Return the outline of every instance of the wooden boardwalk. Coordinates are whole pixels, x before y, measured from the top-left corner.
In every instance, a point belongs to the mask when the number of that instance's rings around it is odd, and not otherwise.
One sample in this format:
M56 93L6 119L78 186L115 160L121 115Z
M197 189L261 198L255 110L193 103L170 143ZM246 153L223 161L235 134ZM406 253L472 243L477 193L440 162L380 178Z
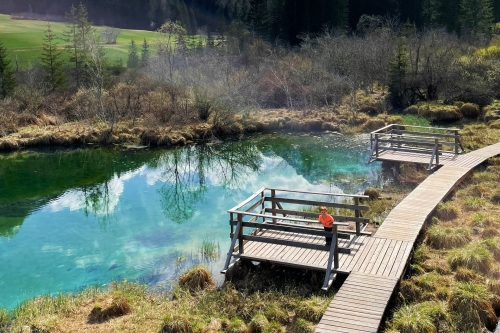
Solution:
M351 262L356 264L346 267L352 269L350 274L330 304L317 327L315 332L321 333L332 332L359 333L378 332L381 321L390 299L399 281L402 277L410 257L411 251L419 234L426 224L427 219L437 206L473 168L489 158L500 154L500 143L463 155L457 155L450 159L440 158L440 162L443 166L424 181L397 206L392 210L374 236L363 241L363 248L355 252ZM396 161L396 154L401 154L401 160L415 162L417 157L404 152L389 152ZM428 155L423 162L428 163Z

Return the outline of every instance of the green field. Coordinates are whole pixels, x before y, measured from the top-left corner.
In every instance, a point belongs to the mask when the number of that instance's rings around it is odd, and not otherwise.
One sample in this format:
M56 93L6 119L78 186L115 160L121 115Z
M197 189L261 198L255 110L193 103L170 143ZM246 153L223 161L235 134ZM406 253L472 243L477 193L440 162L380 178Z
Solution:
M16 60L20 68L27 67L30 63L39 59L41 53L47 22L34 20L12 20L9 15L0 15L0 40L7 49L14 65ZM110 45L105 45L106 53L111 62L120 58L126 63L130 43L133 39L138 45L138 49L140 53L142 43L145 38L151 46L154 41L156 32L140 30L117 29L120 31L116 44ZM51 28L54 32L56 36L62 38L62 33L65 29L65 24L58 22L51 22ZM64 42L60 39L59 45L63 46ZM104 27L95 27L99 31Z

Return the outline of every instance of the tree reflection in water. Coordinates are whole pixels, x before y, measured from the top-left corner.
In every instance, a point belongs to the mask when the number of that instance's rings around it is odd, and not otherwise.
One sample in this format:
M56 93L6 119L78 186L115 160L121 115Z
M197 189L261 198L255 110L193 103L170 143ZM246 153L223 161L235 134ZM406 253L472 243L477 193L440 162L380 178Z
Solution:
M259 166L261 162L261 154L254 144L247 142L237 142L212 145L205 145L176 150L162 155L155 165L162 172L162 179L165 183L158 192L161 197L161 207L166 217L179 224L191 219L195 212L195 206L203 200L208 190L207 181L218 184L223 188L236 188L246 182L248 175L259 170Z

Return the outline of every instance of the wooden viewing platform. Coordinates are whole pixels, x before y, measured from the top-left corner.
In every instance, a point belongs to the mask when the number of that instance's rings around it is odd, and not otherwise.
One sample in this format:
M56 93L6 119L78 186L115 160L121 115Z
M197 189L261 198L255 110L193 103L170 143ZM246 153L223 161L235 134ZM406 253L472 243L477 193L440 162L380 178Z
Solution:
M348 274L347 278L331 302L316 328L316 333L330 332L359 333L378 332L388 304L404 273L416 240L436 206L477 166L489 158L500 154L500 142L467 154L460 154L463 150L459 140L458 130L427 128L410 129L409 126L391 125L372 133L372 156L372 160L383 160L428 163L431 170L441 167L424 181L393 209L373 236L363 230L369 221L362 214L369 208L360 203L368 196L284 190L280 189L262 188L242 203L230 210L231 245L222 273L226 272L237 260L265 261L288 266L325 272L324 289L328 289L337 274ZM311 207L325 206L336 209L337 214L332 214L336 221L332 233L325 232L317 220L319 213L311 211ZM333 235L332 246L325 246L325 235ZM444 141L453 147L452 151L442 149ZM431 132L440 131L454 131L453 134Z
M464 159L460 154L464 152L462 145L460 141L459 130L454 128L445 128L414 126L391 124L370 133L371 150L369 163L376 161L386 161L409 162L428 164L429 170L438 166L453 164L459 161L466 164L468 159Z
M356 254L362 249L370 234L364 231L370 220L363 217L362 212L368 210L368 206L361 205L359 200L369 198L363 195L350 195L329 193L298 191L270 188L261 188L246 200L228 211L230 215L231 235L232 242L222 273L226 272L234 263L241 259L256 261L264 261L282 265L305 269L324 271L325 275L323 289L328 289L337 273L349 273L352 268L361 263L353 260ZM321 206L337 209L338 214L332 214L335 220L332 232L324 231L322 226L318 221L319 212L315 213L310 212L312 206L315 210ZM332 236L331 246L325 246L325 236ZM386 274L395 274L392 270L388 270ZM352 230L347 228L352 222Z

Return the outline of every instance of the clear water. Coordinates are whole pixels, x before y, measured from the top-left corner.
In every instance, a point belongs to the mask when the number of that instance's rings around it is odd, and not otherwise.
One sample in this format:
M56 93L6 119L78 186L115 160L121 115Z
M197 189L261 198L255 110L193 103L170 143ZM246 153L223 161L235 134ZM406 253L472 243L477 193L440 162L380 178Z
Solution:
M127 279L164 287L182 271L197 263L206 264L216 276L221 269L230 243L227 211L263 186L344 193L358 193L384 181L379 164L366 165L369 149L368 137L347 137L337 134L320 136L275 134L256 137L237 142L231 142L169 150L124 151L119 149L85 149L10 153L0 155L0 306L11 310L25 300L38 295L80 291L90 285L104 285L112 281ZM203 243L218 246L217 257L209 258L200 254Z

